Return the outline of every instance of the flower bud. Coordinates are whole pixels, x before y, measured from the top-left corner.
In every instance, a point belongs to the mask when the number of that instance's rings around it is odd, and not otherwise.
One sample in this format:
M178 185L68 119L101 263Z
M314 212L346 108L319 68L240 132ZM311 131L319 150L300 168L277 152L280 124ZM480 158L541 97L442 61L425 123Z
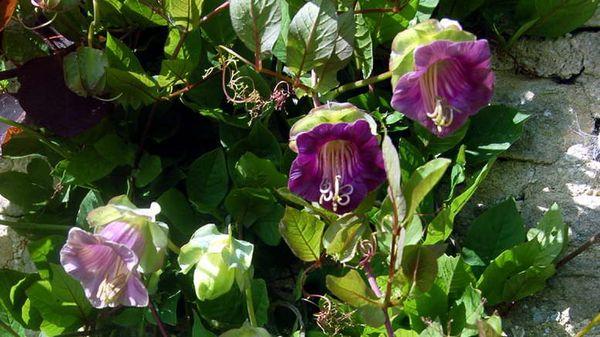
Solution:
M242 291L248 286L249 275L253 251L253 244L235 239L229 234L221 234L214 224L207 224L196 231L188 243L182 246L178 259L182 272L186 273L195 267L193 280L197 297L201 300L209 300L214 299L228 292L231 288L235 280Z
M151 273L158 270L162 267L168 241L168 226L161 222L156 221L156 216L160 211L160 206L156 203L152 203L149 209L139 209L124 196L112 198L107 205L94 209L88 213L87 220L90 226L94 229L95 233L111 241L124 245L133 251L139 259L139 271L143 273Z
M389 70L393 71L392 80L392 88L395 88L396 84L401 76L406 73L413 70L414 66L414 52L417 47L426 45L434 41L442 40L457 41L473 41L477 38L472 34L463 30L457 21L446 19L439 20L431 19L422 22L397 34L392 43L392 50L389 63Z
M243 324L245 325L238 329L234 329L227 331L218 337L271 337L271 335L268 331L263 328L257 327L253 327L247 324Z
M81 47L67 55L63 59L63 66L65 83L72 91L79 95L84 97L100 95L104 93L106 84L106 70L108 67L108 60L104 52L101 50L88 47Z

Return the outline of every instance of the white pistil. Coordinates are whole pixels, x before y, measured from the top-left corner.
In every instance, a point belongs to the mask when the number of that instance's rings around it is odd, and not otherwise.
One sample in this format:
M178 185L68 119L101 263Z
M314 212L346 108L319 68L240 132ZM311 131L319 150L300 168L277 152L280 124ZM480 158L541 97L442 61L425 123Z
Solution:
M110 277L107 272L104 276L103 280L99 286L97 293L97 297L105 303L110 304L115 304L125 289L127 283L129 278L130 274L129 272L123 273L121 271L122 263L118 263L117 270L113 273L117 276Z
M344 180L344 174L352 175L352 165L356 159L351 146L344 141L331 141L323 146L319 155L319 163L320 171L324 174L319 188L320 194L319 203L323 204L331 201L332 209L335 213L339 206L345 206L349 204L351 200L351 195L354 190L353 186L349 184L342 185Z

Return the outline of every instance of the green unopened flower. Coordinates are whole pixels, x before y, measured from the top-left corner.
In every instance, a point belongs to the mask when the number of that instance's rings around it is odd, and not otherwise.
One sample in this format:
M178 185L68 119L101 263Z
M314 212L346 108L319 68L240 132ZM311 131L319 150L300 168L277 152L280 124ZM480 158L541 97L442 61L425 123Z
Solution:
M397 34L392 43L392 50L389 63L389 69L393 72L392 79L392 88L395 88L396 84L401 76L409 72L414 70L414 51L420 46L426 45L435 41L444 40L457 42L462 41L472 41L476 40L476 36L468 32L464 31L457 21L446 19L439 20L431 19L422 22Z
M207 224L196 231L188 243L182 246L178 259L182 272L187 274L195 265L194 278L194 284L197 297L201 300L209 300L214 299L228 292L231 288L235 280L242 291L248 286L247 282L250 270L253 251L253 245L245 241L235 239L229 234L221 234L214 224Z
M63 62L64 77L66 85L74 92L83 97L103 95L106 85L106 70L108 67L108 60L104 52L101 50L88 47L81 47L64 57Z
M268 331L263 328L255 327L246 324L238 329L234 329L227 331L218 337L271 337L271 335Z
M108 204L90 211L86 220L96 233L102 233L106 239L121 243L133 250L139 260L138 270L143 273L153 273L162 267L167 246L169 229L167 225L156 220L156 215L161 211L159 203L152 203L149 209L138 208L125 196L119 196L110 200Z

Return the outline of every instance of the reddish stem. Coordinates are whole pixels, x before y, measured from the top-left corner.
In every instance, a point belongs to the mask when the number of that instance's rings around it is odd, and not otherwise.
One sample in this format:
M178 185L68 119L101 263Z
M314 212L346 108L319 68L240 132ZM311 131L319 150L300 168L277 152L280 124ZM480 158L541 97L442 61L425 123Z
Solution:
M158 314L154 306L150 300L148 303L148 306L152 314L163 337L169 337L168 333L167 333L165 328L162 323Z
M203 17L201 18L199 23L202 24L226 9L229 7L229 1L227 1L217 7L212 11Z

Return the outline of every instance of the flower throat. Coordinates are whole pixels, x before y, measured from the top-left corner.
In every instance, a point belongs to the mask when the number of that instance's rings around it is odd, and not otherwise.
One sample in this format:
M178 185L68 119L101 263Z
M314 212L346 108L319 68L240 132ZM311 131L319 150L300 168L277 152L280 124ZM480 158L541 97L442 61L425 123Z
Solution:
M451 66L450 61L439 61L430 66L420 81L420 84L426 111L427 111L426 115L431 119L436 126L438 132L442 132L443 128L451 125L453 121L456 109L450 105L444 97L440 96L438 90L439 84L439 71L448 66ZM448 81L445 81L446 89L447 92L451 92Z
M320 194L319 203L322 205L327 202L331 202L333 212L337 212L338 206L345 206L349 204L351 200L351 195L355 189L350 183L344 184L347 179L351 179L353 173L352 169L357 160L354 146L349 142L342 140L334 140L323 145L319 152L318 163L319 172L322 172L322 179L319 188Z

